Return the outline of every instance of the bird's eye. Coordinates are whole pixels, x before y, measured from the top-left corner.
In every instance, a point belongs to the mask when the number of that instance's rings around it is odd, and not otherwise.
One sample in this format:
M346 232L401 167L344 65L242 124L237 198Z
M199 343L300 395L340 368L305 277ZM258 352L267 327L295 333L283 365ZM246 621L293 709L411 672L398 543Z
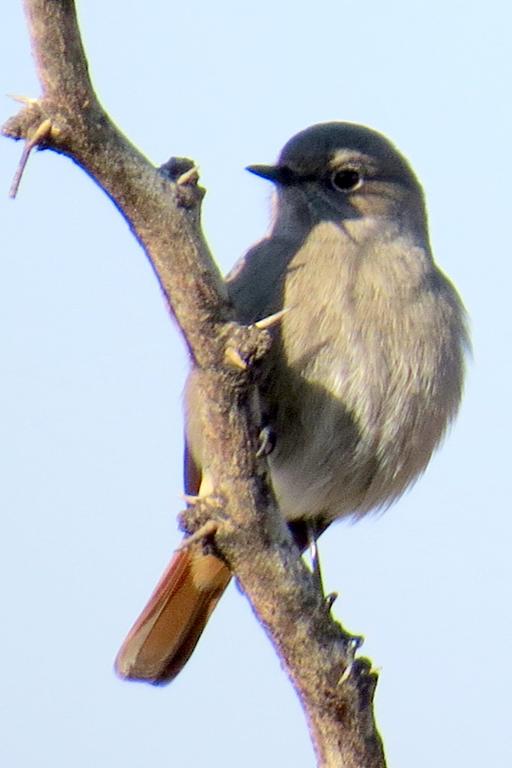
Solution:
M335 171L331 177L331 183L333 188L339 191L348 192L355 190L362 184L363 179L359 171L352 168L347 168Z

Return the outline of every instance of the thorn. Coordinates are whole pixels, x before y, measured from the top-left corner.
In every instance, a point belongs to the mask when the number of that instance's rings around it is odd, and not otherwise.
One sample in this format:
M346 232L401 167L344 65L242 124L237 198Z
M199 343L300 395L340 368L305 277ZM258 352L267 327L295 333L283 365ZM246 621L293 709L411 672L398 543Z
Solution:
M364 638L357 636L352 636L348 642L346 652L348 660L345 668L338 681L338 685L341 685L347 681L352 671L356 652L362 644Z
M351 661L352 662L348 663L338 680L338 686L340 686L344 684L348 679L349 678L352 671L353 666L353 662Z
M364 642L364 637L359 635L360 636L354 635L349 639L347 651L351 656L353 660L357 652L362 646Z
M199 495L195 495L183 494L181 496L186 503L190 506L194 506L200 502L204 497Z
M247 370L248 366L238 351L232 347L227 347L224 356L225 362L229 364L233 367L243 371Z
M35 146L42 139L48 136L52 131L52 123L50 118L45 118L36 129L30 138L28 144Z
M52 124L50 129L49 134L52 139L56 139L60 137L62 135L62 131L61 130L57 125L53 124Z
M193 167L181 174L176 180L176 184L181 186L189 184L196 184L199 179L199 171L197 166L193 166Z
M256 458L261 458L270 454L274 448L276 443L276 437L273 429L268 424L260 430L258 437L258 448L256 452Z
M338 681L338 685L342 685L349 677L352 671L357 651L358 651L364 642L364 637L354 635L348 640L346 649L347 665L340 677Z
M32 106L36 105L40 99L17 94L8 94L8 97L17 102L23 104L27 106Z
M194 533L181 542L175 550L179 551L187 549L195 543L211 536L217 532L218 528L218 524L214 521L208 521L203 525Z
M325 596L325 602L328 613L331 610L334 603L337 599L338 597L338 593L336 592L332 592Z
M254 326L261 330L265 330L279 323L284 316L288 312L290 308L286 307L285 308L260 320L255 322Z
M180 494L180 497L190 506L195 506L201 503L212 508L216 508L219 502L219 498L209 491L196 495L184 494Z
M28 160L32 149L43 139L52 133L53 130L51 120L48 118L41 122L30 138L26 140L17 170L13 179L9 193L9 196L13 199L15 198Z

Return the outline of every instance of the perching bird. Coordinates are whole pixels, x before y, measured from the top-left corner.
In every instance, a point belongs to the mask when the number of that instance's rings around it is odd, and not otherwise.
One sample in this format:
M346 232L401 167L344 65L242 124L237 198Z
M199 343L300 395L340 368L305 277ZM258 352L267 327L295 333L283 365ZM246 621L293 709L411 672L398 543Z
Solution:
M468 343L464 308L453 286L432 261L422 189L409 165L388 140L368 128L346 123L325 123L308 128L288 141L275 166L253 166L248 169L274 183L277 191L271 234L253 247L226 279L239 322L251 323L287 307L264 365L259 386L264 425L273 433L273 448L268 458L272 484L279 507L302 549L306 527L321 532L336 518L362 515L390 504L422 473L458 408L463 388L464 356ZM120 676L160 684L170 681L184 666L231 575L224 562L194 546L176 553L148 603L126 639L115 661ZM194 405L194 371L187 384L187 493L198 493L202 467L201 430Z

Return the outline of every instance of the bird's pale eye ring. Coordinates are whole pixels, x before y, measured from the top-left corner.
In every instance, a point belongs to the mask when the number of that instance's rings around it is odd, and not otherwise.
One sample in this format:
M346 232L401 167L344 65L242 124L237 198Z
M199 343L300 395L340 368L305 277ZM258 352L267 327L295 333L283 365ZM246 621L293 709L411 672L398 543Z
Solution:
M330 178L331 185L335 190L345 192L352 192L361 186L363 182L362 174L355 168L346 168L342 169L339 169L333 172Z

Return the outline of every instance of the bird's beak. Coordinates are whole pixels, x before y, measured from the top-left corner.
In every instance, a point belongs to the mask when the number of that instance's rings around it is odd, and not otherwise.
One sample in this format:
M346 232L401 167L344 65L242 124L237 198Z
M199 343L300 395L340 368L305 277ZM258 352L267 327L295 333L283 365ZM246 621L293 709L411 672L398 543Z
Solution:
M275 183L285 183L285 177L284 168L280 166L266 165L251 165L246 168L249 172Z

